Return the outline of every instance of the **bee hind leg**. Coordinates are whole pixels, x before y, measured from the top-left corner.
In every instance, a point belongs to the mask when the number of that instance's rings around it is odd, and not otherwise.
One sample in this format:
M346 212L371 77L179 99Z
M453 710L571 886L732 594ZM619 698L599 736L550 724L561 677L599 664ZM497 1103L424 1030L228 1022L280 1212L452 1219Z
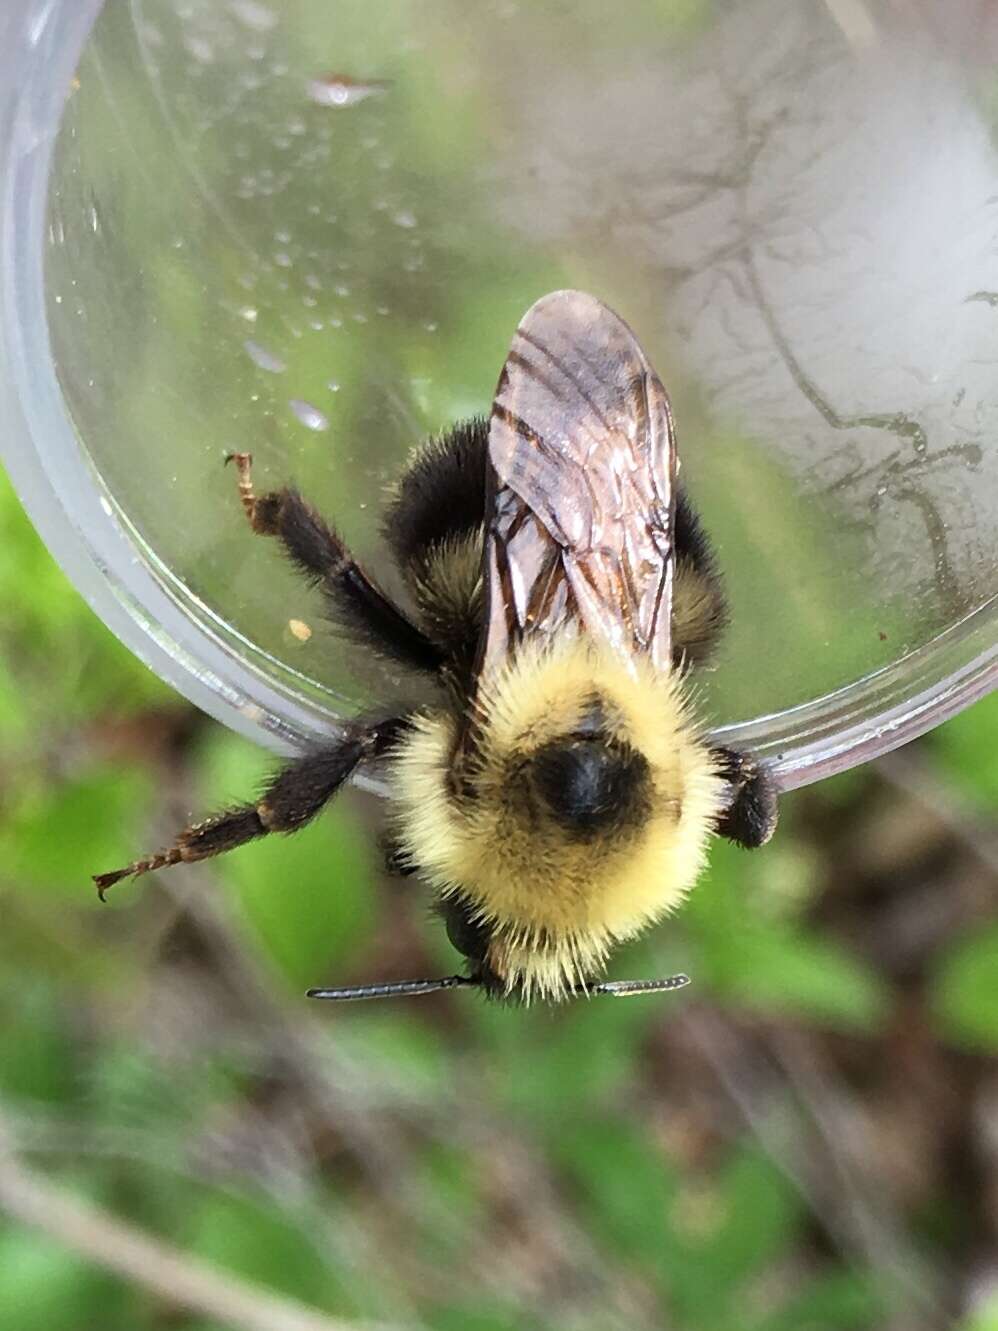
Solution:
M778 819L777 788L773 777L750 756L720 748L713 751L719 766L732 791L731 801L719 818L716 828L718 834L745 848L756 848L766 843L775 830Z

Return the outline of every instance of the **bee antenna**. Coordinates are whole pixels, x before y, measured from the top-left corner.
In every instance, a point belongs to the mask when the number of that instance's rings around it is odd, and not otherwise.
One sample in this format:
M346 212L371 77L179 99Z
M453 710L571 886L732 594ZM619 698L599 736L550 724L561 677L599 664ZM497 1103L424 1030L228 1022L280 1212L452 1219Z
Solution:
M690 983L690 977L684 973L662 979L630 981L608 981L589 986L581 987L578 992L596 995L608 995L618 997L665 992L682 988Z
M305 993L308 998L335 1001L350 1001L420 995L457 987L476 987L480 982L462 975L453 975L440 978L378 983L366 985L329 988L312 988Z

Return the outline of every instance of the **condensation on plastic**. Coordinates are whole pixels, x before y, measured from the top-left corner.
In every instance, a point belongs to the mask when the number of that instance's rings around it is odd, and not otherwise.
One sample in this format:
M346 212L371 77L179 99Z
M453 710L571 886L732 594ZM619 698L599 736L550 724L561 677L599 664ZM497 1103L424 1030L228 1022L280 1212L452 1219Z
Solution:
M319 601L244 524L224 455L252 448L260 487L295 478L384 578L375 525L383 489L415 440L487 405L519 315L546 289L589 289L627 318L674 399L684 476L716 541L731 600L733 626L702 699L725 743L759 751L791 787L873 757L920 733L994 687L998 673L998 171L995 149L998 21L972 0L747 0L737 3L535 6L418 0L386 9L350 1L14 0L0 19L0 448L25 504L56 557L109 626L156 671L220 720L287 752L397 684L384 670L357 675L348 650L322 627Z

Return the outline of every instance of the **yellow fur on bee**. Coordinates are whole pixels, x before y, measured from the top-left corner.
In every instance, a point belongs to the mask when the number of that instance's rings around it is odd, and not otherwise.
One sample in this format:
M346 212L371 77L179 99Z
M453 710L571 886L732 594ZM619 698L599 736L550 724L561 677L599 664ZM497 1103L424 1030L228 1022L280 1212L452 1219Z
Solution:
M438 633L449 625L480 622L482 614L482 559L483 531L479 528L472 532L453 537L428 549L409 574L415 597L424 615Z
M603 970L609 950L676 907L700 873L713 820L723 805L723 783L693 721L677 673L659 674L645 658L626 661L580 637L548 643L528 640L498 672L481 682L474 707L478 742L467 777L476 798L457 795L450 774L461 720L447 711L422 716L393 757L392 784L397 805L398 836L405 854L442 896L457 891L493 929L488 961L510 989L521 988L524 997L559 998ZM579 839L541 811L525 812L521 772L533 751L577 729L596 697L612 735L642 753L650 768L651 800L648 812L597 839Z
M725 621L725 610L723 596L715 579L709 577L689 560L679 559L676 565L673 593L672 632L674 650L678 648L686 660L700 664L709 657Z

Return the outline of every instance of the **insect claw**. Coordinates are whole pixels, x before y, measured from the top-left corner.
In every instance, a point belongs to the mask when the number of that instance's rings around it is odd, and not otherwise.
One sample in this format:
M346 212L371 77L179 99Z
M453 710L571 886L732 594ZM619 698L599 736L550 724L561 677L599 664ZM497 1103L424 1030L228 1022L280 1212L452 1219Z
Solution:
M106 893L111 887L127 875L127 871L115 871L107 873L93 876L93 880L96 886L97 894L102 903L107 901Z

